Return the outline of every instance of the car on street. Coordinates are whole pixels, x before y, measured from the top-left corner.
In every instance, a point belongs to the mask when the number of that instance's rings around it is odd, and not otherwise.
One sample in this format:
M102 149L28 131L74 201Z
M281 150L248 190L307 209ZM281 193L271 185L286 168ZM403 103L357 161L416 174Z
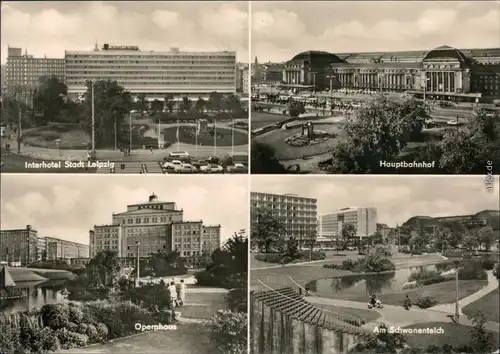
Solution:
M183 163L181 161L177 160L173 160L165 162L164 162L162 167L165 169L170 169L175 170L179 168Z
M177 173L197 173L198 171L196 167L190 164L184 163L183 163L174 171Z
M216 164L208 163L208 164L199 166L199 169L201 173L222 173L224 172L224 168L221 166Z
M244 165L240 163L235 163L237 164L227 166L226 168L227 172L232 173L247 173L247 169Z
M449 120L448 122L447 120L447 125L454 125L454 126L459 124L457 120Z

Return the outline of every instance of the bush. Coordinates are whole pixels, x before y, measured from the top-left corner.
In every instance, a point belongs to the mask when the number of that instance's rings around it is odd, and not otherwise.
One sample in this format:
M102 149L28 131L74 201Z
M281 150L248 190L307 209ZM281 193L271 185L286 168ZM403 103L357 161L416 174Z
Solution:
M482 261L482 265L483 269L488 270L493 270L495 266L495 261L491 259L486 259Z
M70 313L69 306L63 302L58 304L50 304L44 305L41 309L41 314L42 320L44 325L49 327L54 330L62 329L63 328L67 328L70 322L69 317Z
M464 267L460 268L458 272L458 276L459 280L487 280L487 274L482 265L481 262L469 262L471 263L467 263Z
M88 324L87 327L85 335L86 334L87 336L90 344L91 343L96 343L102 340L100 337L95 325L91 324Z
M272 263L280 263L283 257L281 254L259 254L255 256L255 259L263 262Z
M95 326L95 327L97 331L97 335L98 341L104 341L108 336L109 331L108 330L107 326L103 323L97 323Z
M408 279L410 281L421 281L423 280L437 277L439 274L437 271L424 268L419 271L414 273L411 273Z
M333 269L342 269L341 266L342 265L334 264L324 264L323 266L324 268Z
M438 303L436 299L433 297L428 296L426 297L419 298L415 301L415 305L422 309L426 309L436 305Z
M393 271L397 268L395 266L389 259L385 258L381 258L373 256L368 256L365 258L364 267L364 272L368 273L373 272L377 273L385 271Z
M217 348L223 353L232 354L247 354L247 317L246 313L237 313L225 310L218 310L214 316L209 321L212 331L212 338L216 344Z
M82 323L84 315L83 316L83 312L80 307L77 307L74 303L70 303L69 308L69 321L70 321L78 325Z
M74 332L72 332L65 328L56 330L56 335L59 340L61 344L62 349L69 349L86 346L88 343L88 338L86 335Z
M42 352L48 351L52 352L57 351L61 349L61 344L58 338L53 330L48 327L44 327L44 328L40 330L37 334L39 336L40 340L40 345L39 349L35 349L38 351L44 351Z
M429 285L444 282L449 281L454 279L451 277L446 277L439 275L436 276L431 278L425 279L418 281L418 284L423 285Z
M226 296L225 299L229 309L234 312L247 312L247 288L245 287L239 288L231 289Z

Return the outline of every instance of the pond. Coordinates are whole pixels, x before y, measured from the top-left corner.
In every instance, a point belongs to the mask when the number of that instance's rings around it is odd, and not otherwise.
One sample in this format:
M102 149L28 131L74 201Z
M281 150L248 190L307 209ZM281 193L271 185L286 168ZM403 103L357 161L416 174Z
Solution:
M308 284L310 290L314 292L319 296L324 295L331 298L332 293L339 295L353 297L363 296L372 293L378 294L396 292L402 291L403 285L409 281L409 278L411 274L427 271L435 271L440 273L452 269L453 265L449 263L440 264L407 268L397 270L393 272L378 274L372 274L368 275L364 274L344 276L345 277L326 278L313 281Z
M66 280L48 280L50 281L38 282L17 282L15 288L23 290L26 294L26 296L18 299L8 299L0 300L0 312L8 314L27 310L31 310L39 308L46 304L60 303L60 302L64 301L65 297L62 292L65 288Z

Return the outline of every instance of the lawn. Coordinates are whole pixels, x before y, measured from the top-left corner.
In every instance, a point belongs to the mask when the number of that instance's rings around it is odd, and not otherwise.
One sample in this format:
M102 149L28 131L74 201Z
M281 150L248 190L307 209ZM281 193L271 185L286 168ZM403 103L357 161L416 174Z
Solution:
M497 289L480 298L480 299L466 306L462 310L465 315L470 315L478 311L480 311L485 314L486 318L491 321L499 322L500 317L499 306L499 289Z
M297 147L286 144L284 139L301 131L301 127L297 127L284 130L280 129L255 137L254 140L271 146L276 149L276 154L278 159L283 161L296 159L304 156L308 157L323 154L333 150L339 138L340 131L339 124L316 124L313 126L319 130L324 131L332 135L330 139L315 145Z
M444 332L443 334L417 334L405 335L407 342L411 347L424 348L430 345L436 345L441 346L447 344L457 346L465 345L470 343L470 331L471 327L467 326L459 326L446 322L434 322L432 323L418 324L405 327L408 328L413 328L417 329L439 327L443 328ZM491 332L494 337L495 348L498 348L499 342L499 333Z
M252 111L251 114L251 129L254 130L260 128L264 126L270 125L286 119L290 117L284 115L261 112Z
M192 293L188 292L186 295L186 302L184 306L179 308L178 311L180 311L182 317L189 318L208 319L213 316L216 311L220 309L226 309L227 307L225 300L226 293Z
M320 308L326 310L330 312L337 313L342 315L349 316L359 317L363 319L366 323L370 322L375 321L381 317L381 315L379 312L370 310L363 309L349 308L329 305L323 304L314 304L315 307Z
M214 144L213 128L211 126L206 133L199 135L196 139L196 128L192 126L180 126L179 131L179 142L194 145L196 144L206 146L213 146ZM232 146L232 136L231 129L218 127L216 132L218 137L216 141L217 146ZM238 130L234 130L234 145L248 145L249 135ZM173 142L177 141L177 127L170 127L163 130L165 141Z
M413 301L420 297L433 297L439 302L436 304L445 304L452 303L456 300L455 285L454 280L440 283L433 284L414 289L405 290L400 292L384 293L377 295L383 303L390 305L403 306L405 295L409 295L409 298ZM469 280L459 280L459 299L464 298L478 291L482 288L487 285L487 281ZM357 296L347 300L360 301L366 301L366 295L364 296ZM337 296L335 297L342 298L341 296Z

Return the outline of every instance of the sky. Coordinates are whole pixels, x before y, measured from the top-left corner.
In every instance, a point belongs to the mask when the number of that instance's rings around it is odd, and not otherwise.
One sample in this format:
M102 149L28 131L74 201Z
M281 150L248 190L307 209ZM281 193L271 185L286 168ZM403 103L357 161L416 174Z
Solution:
M242 229L248 230L249 221L248 200L248 180L246 175L216 176L183 176L127 175L101 176L52 174L2 174L1 192L0 229L20 229L30 225L37 230L39 237L49 236L86 244L89 240L88 232L95 225L112 223L112 213L126 212L126 205L147 202L149 195L155 193L161 201L172 201L184 210L184 220L196 221L202 219L205 225L221 225L221 238L223 242Z
M248 51L249 23L247 2L178 2L174 1L152 2L143 1L133 2L62 1L58 2L14 2L2 1L1 22L1 49L2 65L6 62L7 46L27 48L29 54L40 57L64 58L64 50L92 50L97 40L100 48L105 43L116 45L137 45L143 50L166 51L173 47L178 47L182 50L220 50L237 51L237 61L248 62Z
M500 210L499 178L496 176L493 193L487 191L485 185L485 176L408 176L292 176L288 177L278 176L252 176L251 192L259 192L281 194L290 193L305 197L318 198L318 216L329 213L347 207L377 207L378 223L383 223L393 227L400 225L413 216L428 216L435 217L473 214L487 209Z
M448 45L457 48L500 48L500 2L495 0L489 1L467 1L341 1L263 2L256 1L251 4L252 38L251 49L252 63L256 55L260 63L287 61L300 52L311 50L322 50L334 53L385 51L428 50L444 45Z

